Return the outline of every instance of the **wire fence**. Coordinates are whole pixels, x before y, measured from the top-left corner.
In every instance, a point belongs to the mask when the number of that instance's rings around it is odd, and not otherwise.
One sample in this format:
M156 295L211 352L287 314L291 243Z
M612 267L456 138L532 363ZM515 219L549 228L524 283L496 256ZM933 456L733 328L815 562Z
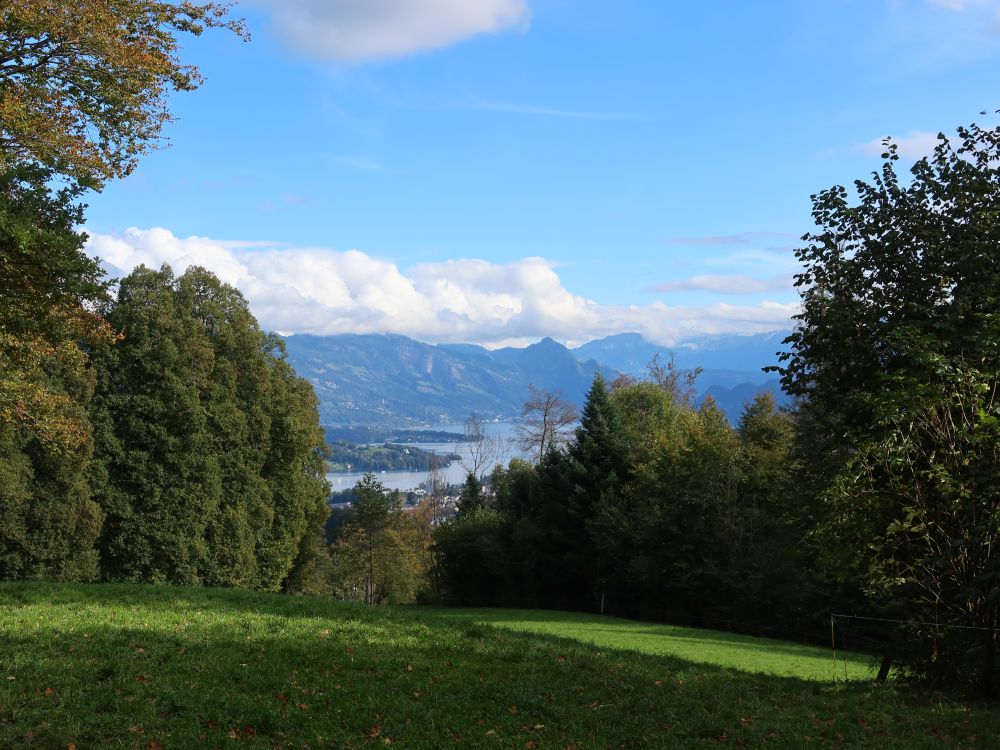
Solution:
M851 652L862 652L880 658L881 663L877 679L883 680L887 678L894 661L895 652L914 653L914 645L918 646L915 651L919 653L921 647L937 652L947 640L949 648L968 652L976 650L978 642L973 639L1000 635L1000 628L863 615L830 614L830 643L833 656L833 678L835 683L839 681L842 672L845 682L848 678L846 653Z

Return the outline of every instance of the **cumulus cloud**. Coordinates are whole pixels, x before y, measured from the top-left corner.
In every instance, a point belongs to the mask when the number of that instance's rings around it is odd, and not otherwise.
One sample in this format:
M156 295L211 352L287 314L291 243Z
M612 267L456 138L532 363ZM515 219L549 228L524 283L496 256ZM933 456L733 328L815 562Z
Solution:
M777 275L767 278L761 278L744 275L699 275L686 279L666 282L647 288L646 291L660 293L682 291L694 291L728 295L757 294L791 290L793 283L792 275Z
M672 306L660 301L647 305L606 305L567 291L553 265L541 257L529 257L503 265L475 259L419 264L403 272L396 264L356 250L340 251L319 247L291 247L277 243L214 240L201 237L180 238L164 228L130 229L118 234L92 234L86 249L91 256L99 257L112 275L122 276L141 264L155 268L166 262L179 274L194 264L205 267L242 291L263 327L287 334L397 333L432 342L469 342L492 346L531 342L547 335L574 343L625 331L638 331L657 344L672 345L702 333L754 333L786 328L797 306L769 301L748 307L723 303L700 306Z
M396 58L428 50L442 48L477 35L494 33L527 25L530 15L525 0L256 0L271 9L276 29L292 48L308 56L350 62Z

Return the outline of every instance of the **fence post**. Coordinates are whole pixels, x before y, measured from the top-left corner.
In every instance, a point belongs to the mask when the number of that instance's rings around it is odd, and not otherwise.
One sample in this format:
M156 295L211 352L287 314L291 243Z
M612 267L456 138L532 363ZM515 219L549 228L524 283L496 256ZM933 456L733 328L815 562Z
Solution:
M838 684L838 668L836 652L835 625L834 617L831 613L830 621L831 631L831 642L833 657L834 672L833 672L835 685Z

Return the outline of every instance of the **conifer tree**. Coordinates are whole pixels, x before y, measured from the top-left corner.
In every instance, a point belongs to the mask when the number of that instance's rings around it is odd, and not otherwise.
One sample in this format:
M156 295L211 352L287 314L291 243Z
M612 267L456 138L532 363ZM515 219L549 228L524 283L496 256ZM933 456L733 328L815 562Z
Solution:
M470 471L467 475L466 479L462 487L458 502L458 513L461 515L466 515L484 507L482 492L482 485L474 473Z

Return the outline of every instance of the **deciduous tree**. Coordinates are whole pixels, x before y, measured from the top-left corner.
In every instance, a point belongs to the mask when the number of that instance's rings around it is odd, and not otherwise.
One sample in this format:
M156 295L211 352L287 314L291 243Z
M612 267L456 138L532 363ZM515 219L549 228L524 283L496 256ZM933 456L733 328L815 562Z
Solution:
M58 0L21 0L0 6L0 169L25 161L37 161L90 186L98 186L108 179L130 174L141 155L162 142L162 127L169 119L168 92L197 89L202 80L197 69L179 60L177 35L181 33L199 34L208 27L226 27L245 37L243 24L228 17L228 5L216 3L172 2L157 0L89 0L77 4Z
M541 461L548 450L564 445L571 437L569 429L578 419L575 407L562 399L561 393L539 389L529 384L529 399L525 403L522 410L522 420L516 427L522 449L527 453L534 455L537 461Z
M1000 361L998 304L1000 300L1000 130L972 126L958 129L957 139L941 136L933 154L915 163L907 179L897 174L898 149L887 141L882 168L869 182L856 181L857 202L852 203L846 189L837 186L814 196L813 216L819 228L797 253L805 268L797 278L803 305L781 371L784 388L802 400L802 411L811 426L811 469L829 486L827 529L863 559L868 591L910 618L984 627L989 633L977 658L984 689L994 685L998 615L1000 611L1000 503L997 498Z
M91 499L85 476L93 445L86 408L95 383L84 349L113 341L111 330L94 312L107 296L99 265L81 251L86 236L76 230L83 216L76 189L49 190L50 171L36 165L23 165L0 174L0 578L30 578L89 579L97 576L97 559L94 544L100 525L100 510Z

